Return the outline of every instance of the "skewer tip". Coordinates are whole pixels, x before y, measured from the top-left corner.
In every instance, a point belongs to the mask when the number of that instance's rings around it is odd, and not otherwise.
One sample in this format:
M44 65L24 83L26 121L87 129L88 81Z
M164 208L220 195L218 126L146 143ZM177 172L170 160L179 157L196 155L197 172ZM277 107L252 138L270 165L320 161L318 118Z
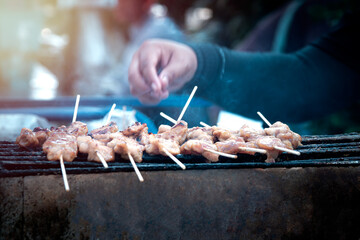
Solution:
M174 124L176 124L177 123L175 119L174 119L162 112L160 112L160 114L161 116Z
M265 122L270 128L272 124L264 117L262 113L258 111L257 113L264 122Z
M79 93L76 98L75 106L73 116L72 122L75 122L77 117L79 103L80 97Z
M166 154L167 155L177 164L184 170L186 169L186 166L172 154L166 149L164 148L163 150Z
M102 164L103 164L104 168L108 168L108 165L103 156L102 156L97 150L96 153Z
M144 180L138 168L137 167L135 162L133 158L129 152L128 151L128 156L131 163L135 171L136 175L137 175L140 182L143 182Z
M298 151L285 148L276 146L274 148L281 151L289 153L295 155L299 156L300 155L302 154Z
M211 126L201 121L200 120L200 125L202 125L204 127L211 127Z
M237 155L230 154L221 152L206 148L203 149L206 151L207 151L211 152L220 156L223 156L229 158L237 159Z
M61 170L63 178L64 186L66 191L69 192L70 190L67 177L66 171L63 159L63 157L64 156L60 155L60 162Z

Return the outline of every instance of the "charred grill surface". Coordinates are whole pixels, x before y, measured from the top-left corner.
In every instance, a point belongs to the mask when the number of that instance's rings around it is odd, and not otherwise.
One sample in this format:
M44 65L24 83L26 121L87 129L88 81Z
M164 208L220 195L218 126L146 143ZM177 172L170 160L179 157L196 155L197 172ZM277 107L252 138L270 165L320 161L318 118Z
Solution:
M180 161L186 164L187 169L216 169L239 168L258 168L281 167L298 167L331 166L356 166L360 165L360 133L349 133L351 134L303 136L302 146L297 148L301 155L297 156L284 153L279 156L275 163L265 163L266 156L259 154L251 155L243 154L239 154L237 159L228 159L221 157L218 163L207 163L204 158L200 156L182 155L177 156ZM14 142L0 141L0 177L6 177L36 175L61 174L58 161L48 161L45 154L41 148L33 149L25 149L21 148ZM100 163L87 161L87 155L79 154L77 158L72 162L65 162L67 174L78 174L125 171L134 171L129 161L124 159L117 155L114 162L109 163L109 168L105 169ZM163 156L152 156L144 154L142 163L137 164L140 170L156 171L167 170L177 170L181 169L168 158Z

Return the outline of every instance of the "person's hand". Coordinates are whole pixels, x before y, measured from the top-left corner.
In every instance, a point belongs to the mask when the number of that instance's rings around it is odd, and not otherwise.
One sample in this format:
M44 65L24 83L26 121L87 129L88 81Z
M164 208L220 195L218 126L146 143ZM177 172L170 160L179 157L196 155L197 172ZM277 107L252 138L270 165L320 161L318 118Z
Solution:
M178 90L193 77L197 67L197 60L195 52L188 46L176 42L165 40L155 39L144 42L133 56L129 69L129 76L128 76L131 93L143 103L150 104L155 104L168 97L169 92Z

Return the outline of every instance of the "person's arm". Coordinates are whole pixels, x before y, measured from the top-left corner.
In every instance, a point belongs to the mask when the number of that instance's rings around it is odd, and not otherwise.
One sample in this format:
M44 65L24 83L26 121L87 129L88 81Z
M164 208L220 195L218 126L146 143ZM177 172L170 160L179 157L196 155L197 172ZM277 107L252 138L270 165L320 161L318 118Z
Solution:
M279 120L289 122L308 120L333 112L351 103L359 98L359 73L344 64L328 53L314 46L308 46L298 52L289 54L235 52L215 45L205 44L190 47L182 44L164 40L154 40L145 42L135 55L129 70L129 81L132 94L137 97L144 103L156 103L167 97L170 91L178 90L184 86L191 87L198 85L197 97L202 97L215 103L227 110L250 117L255 117L257 111L261 111L272 121ZM159 68L163 69L158 75Z
M230 111L251 117L256 117L256 111L260 111L272 121L301 121L315 118L334 111L358 99L359 93L358 83L359 74L314 46L309 46L293 54L255 53L236 52L213 45L191 46L196 53L198 63L198 67L195 75L190 84L199 86L196 96L207 99Z
M336 31L326 36L319 41L294 53L285 54L269 53L250 53L238 52L210 44L186 45L169 41L157 40L147 41L134 56L129 72L129 80L133 95L137 96L143 103L156 103L167 97L168 93L182 88L185 83L187 87L200 86L195 96L204 98L213 102L230 111L251 117L255 117L257 111L261 111L272 121L280 120L288 122L312 119L335 111L359 99L359 80L360 76L358 68L360 64L359 57L359 44L360 40L358 35L359 23L358 19L351 19Z
M197 55L198 63L197 71L191 84L196 84L200 85L197 95L213 101L228 110L255 118L256 111L261 111L272 120L297 121L312 119L333 112L358 100L360 96L359 92L360 88L360 57L360 37L356 30L360 28L360 15L352 13L346 16L336 29L312 44L294 53L287 54L265 53L252 53L236 52L213 45L205 45L191 46Z

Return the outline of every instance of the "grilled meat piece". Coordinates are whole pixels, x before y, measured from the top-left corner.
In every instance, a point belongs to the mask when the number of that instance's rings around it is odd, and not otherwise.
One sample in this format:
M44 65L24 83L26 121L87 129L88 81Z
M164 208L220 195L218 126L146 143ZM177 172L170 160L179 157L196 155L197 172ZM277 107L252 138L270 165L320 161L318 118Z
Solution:
M99 128L93 130L88 134L92 137L94 137L96 135L100 135L114 133L118 131L118 127L116 123L117 122L111 122Z
M53 131L44 143L43 146L43 151L48 154L47 155L47 159L51 161L53 161L60 160L60 156L62 156L64 161L72 162L71 161L77 156L78 150L76 138L74 135L71 135L61 129L57 130L59 131Z
M39 142L40 147L42 144L43 146L43 144L49 136L51 132L49 129L45 128L44 128L37 127L33 129L33 133L34 133Z
M105 144L105 145L112 140L110 137L111 132L112 133L116 133L118 131L118 127L116 123L114 122L110 122L110 123L99 128L92 130L89 134L91 137Z
M171 130L171 126L163 124L161 125L160 125L158 129L158 133L156 134L158 134L169 131Z
M145 146L141 144L136 139L129 137L125 136L122 132L112 133L111 136L112 140L107 144L107 146L113 149L116 153L120 154L123 159L129 159L128 152L133 157L134 161L138 162L142 162L143 151L145 150Z
M139 137L143 130L144 131L146 127L147 129L147 125L146 123L142 124L138 122L135 122L133 125L122 131L122 134L127 137L130 137L135 139Z
M197 155L201 155L211 162L215 162L219 160L219 155L205 150L205 149L209 149L213 150L218 151L216 146L214 143L215 138L213 135L213 128L203 127L195 127L188 130L186 140L181 147L181 154L188 155L194 154Z
M161 135L154 134L150 132L147 136L143 136L142 141L143 144L144 142L145 150L146 152L151 155L157 155L162 154L160 155L168 156L167 155L164 150L165 149L173 155L177 155L180 154L180 146L178 142L172 139L166 139L161 137Z
M215 137L213 134L213 128L203 127L195 127L188 129L186 140L192 139L208 141L209 142L213 142L215 141Z
M217 162L219 159L219 155L205 150L206 149L215 150L213 151L218 151L217 147L213 143L195 139L190 139L185 142L181 147L181 154L188 155L193 155L191 154L197 155L201 155L211 162Z
M236 131L232 131L225 129L217 127L212 127L213 131L213 135L218 141L223 142L230 139L236 139L240 137L238 133Z
M287 125L283 123L278 121L270 126L269 128L265 128L264 130L266 134L266 135L273 136L280 139L289 149L294 149L298 147L301 143L302 139L300 135L290 130L290 129Z
M239 136L243 138L246 141L244 142L249 142L253 140L251 139L258 138L260 136L264 136L266 135L264 130L259 130L251 128L246 124L244 124L239 130L238 132Z
M216 127L213 127L214 129L213 135L216 137L218 141L214 143L217 147L218 151L230 154L246 153L254 156L255 152L245 151L240 149L240 147L250 147L255 148L254 144L249 144L245 142L244 138L240 136L239 131L232 131Z
M75 137L87 135L88 131L87 125L86 124L79 121L75 121L67 128L67 132L70 134L75 136Z
M39 141L34 132L31 130L27 128L22 128L22 129L19 136L16 139L16 143L20 145L22 147L27 148L32 147L36 147L40 146Z
M159 129L158 134L147 134L144 132L140 134L141 143L145 145L145 150L148 154L153 155L162 154L160 155L168 156L164 150L165 149L174 156L180 154L180 145L186 140L187 128L188 124L184 121L180 121L180 122L172 127L165 125L160 125Z
M237 138L239 139L230 139L223 141L216 142L215 144L217 148L217 151L230 154L246 153L251 154L255 154L251 152L247 152L239 149L241 148L239 147L248 147L244 140L241 138Z
M145 146L138 141L142 135L147 136L148 134L148 128L146 123L142 124L137 122L130 126L121 132L118 132L110 134L109 137L112 140L106 144L111 148L117 153L120 154L123 159L129 159L128 152L133 157L134 161L138 162L142 162L142 158L144 150L145 150Z
M79 152L88 154L88 160L90 161L101 162L101 161L98 155L99 154L103 157L106 162L114 161L115 159L115 154L112 148L109 147L105 145L101 142L91 138L90 136L78 136L77 141Z
M259 148L267 150L267 159L264 161L271 163L271 162L275 162L275 160L281 152L280 150L275 149L276 146L284 148L286 148L286 145L279 139L272 136L258 136L257 138L253 137L252 140L253 143Z
M188 124L184 121L183 120L178 123L174 125L175 126L169 128L163 125L160 125L159 130L157 136L163 139L172 140L176 142L180 145L186 140L188 128Z

